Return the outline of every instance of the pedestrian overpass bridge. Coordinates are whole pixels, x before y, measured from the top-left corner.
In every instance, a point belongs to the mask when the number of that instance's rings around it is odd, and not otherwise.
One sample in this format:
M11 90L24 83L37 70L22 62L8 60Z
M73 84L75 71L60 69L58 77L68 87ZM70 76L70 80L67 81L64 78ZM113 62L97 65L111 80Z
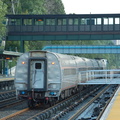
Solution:
M109 70L93 70L83 71L79 73L80 79L78 84L81 85L86 85L84 84L89 85L92 84L90 85L95 84L120 84L120 69L113 69ZM84 82L85 81L87 82Z
M58 53L73 54L97 54L95 53L104 54L119 54L120 52L120 46L115 46L117 45L111 46L93 46L95 45L91 46L84 46L86 45L82 46L75 45L73 46L64 46L59 45L55 46L46 46L41 50L45 50Z
M120 14L65 14L63 15L6 15L6 17L8 20L8 24L7 28L8 34L7 40L14 40L18 41L18 40L22 41L26 40L30 41L31 40L75 40L115 40L120 39Z

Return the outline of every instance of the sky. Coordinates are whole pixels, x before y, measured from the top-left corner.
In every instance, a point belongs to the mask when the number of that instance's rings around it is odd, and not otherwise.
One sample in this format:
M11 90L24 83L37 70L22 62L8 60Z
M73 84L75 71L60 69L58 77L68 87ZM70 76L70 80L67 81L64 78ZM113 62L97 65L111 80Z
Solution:
M63 3L65 8L66 14L71 14L69 13L73 14L71 13L80 14L99 14L114 13L120 13L120 1L118 0L62 0Z

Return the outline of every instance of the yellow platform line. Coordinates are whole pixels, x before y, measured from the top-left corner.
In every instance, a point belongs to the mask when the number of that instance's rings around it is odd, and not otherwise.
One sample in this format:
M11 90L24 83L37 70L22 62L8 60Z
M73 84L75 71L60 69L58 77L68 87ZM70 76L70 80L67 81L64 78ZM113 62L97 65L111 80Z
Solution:
M0 78L0 81L7 81L14 80L14 78Z
M119 95L117 95L113 104L111 108L108 116L106 120L120 120L120 90L118 94Z

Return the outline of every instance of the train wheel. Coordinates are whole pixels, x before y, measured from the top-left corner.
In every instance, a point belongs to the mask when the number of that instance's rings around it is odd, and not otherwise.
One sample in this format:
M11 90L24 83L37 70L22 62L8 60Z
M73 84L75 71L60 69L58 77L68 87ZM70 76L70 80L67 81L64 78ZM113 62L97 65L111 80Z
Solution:
M54 106L56 104L56 100L53 99L53 100L49 102L50 106Z
M74 95L75 93L75 89L73 88L72 87L71 95Z
M31 109L35 108L35 101L34 103L33 99L28 99L28 107Z
M61 101L65 99L65 91L62 91L60 96L59 97L59 101Z
M43 108L46 109L50 107L49 101L48 100L44 100L43 104Z

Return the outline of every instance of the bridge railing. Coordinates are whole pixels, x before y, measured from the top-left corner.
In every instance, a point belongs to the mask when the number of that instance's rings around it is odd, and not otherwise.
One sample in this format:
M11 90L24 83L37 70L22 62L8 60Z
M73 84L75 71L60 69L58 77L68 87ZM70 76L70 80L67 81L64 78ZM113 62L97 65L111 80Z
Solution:
M62 34L69 34L66 32L81 32L81 33L84 32L93 32L93 31L96 33L91 33L93 34L97 34L96 32L107 32L105 31L109 32L107 31L111 32L109 31L119 32L120 28L119 29L119 24L117 25L92 25L93 26L87 25L77 25L79 26L73 25L67 25L61 26L53 25L55 26L40 25L36 26L38 25L25 25L27 26L23 25L9 25L8 28L8 32L12 32L10 33L15 32L15 33L19 32L21 33L26 32L30 32L38 34L42 34L48 32L54 33L55 32L61 34L62 31ZM40 32L41 33L36 33L36 32ZM86 33L85 33L83 34L88 34ZM72 34L77 34L73 33ZM78 35L79 33L77 33Z
M79 73L79 84L120 84L120 69L112 69L110 70L93 70L83 71Z

